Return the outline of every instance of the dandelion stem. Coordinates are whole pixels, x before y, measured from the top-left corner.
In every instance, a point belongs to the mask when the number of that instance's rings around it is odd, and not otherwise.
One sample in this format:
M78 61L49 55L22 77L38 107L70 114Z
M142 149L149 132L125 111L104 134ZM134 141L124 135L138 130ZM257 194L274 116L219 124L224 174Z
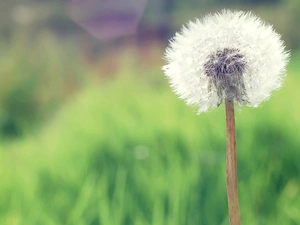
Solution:
M235 126L234 109L234 105L233 101L227 100L225 101L226 115L226 144L227 142L226 149L226 174L227 186L228 206L230 222L230 225L241 225L240 218L240 213L238 199L237 175L236 156L236 137Z

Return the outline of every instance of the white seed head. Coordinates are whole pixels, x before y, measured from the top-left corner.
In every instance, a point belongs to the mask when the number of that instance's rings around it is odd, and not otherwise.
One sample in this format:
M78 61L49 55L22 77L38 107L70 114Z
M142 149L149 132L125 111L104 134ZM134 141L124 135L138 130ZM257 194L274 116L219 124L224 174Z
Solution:
M234 101L241 105L247 105L252 107L256 107L263 101L268 99L272 91L281 87L286 72L285 68L289 58L289 53L285 51L284 42L280 39L280 35L275 32L271 25L265 23L249 12L223 10L222 12L206 16L200 20L191 21L185 26L171 39L170 44L165 53L165 58L167 62L163 69L172 87L179 97L185 100L188 105L193 105L198 107L198 114L221 104L224 99Z

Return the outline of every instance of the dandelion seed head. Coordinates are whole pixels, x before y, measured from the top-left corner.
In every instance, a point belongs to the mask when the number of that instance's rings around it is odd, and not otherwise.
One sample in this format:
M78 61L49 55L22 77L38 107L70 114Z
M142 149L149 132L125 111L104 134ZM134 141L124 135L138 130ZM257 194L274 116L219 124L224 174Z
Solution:
M165 74L169 80L171 86L181 99L184 99L188 105L192 105L198 107L198 114L220 105L225 99L234 101L240 105L247 105L252 107L256 107L263 101L269 99L271 92L281 87L283 79L285 75L285 68L289 58L289 53L285 51L283 42L271 26L261 21L260 19L249 12L223 10L221 13L211 14L201 19L197 19L182 27L181 31L175 34L165 52L165 58L167 63L163 68Z

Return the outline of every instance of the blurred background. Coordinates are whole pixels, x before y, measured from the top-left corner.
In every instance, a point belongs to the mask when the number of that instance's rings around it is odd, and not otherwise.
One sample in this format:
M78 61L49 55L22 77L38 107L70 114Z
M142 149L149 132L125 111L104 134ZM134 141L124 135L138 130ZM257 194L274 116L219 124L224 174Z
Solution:
M161 70L164 51L169 39L189 20L226 8L250 10L272 25L282 37L292 54L283 88L273 94L271 100L256 109L244 108L238 110L236 117L237 135L239 191L242 221L246 225L300 225L300 107L299 103L300 89L300 54L300 0L294 0L85 0L1 0L0 6L0 224L11 225L39 224L118 225L228 225L225 165L225 130L224 107L196 116L196 109L190 108L173 93Z

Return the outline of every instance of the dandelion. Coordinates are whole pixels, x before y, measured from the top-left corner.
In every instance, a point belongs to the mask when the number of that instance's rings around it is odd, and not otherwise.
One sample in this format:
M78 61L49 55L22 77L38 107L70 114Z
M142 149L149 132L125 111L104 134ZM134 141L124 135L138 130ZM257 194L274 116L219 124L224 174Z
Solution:
M240 221L237 191L236 164L236 145L234 111L234 104L256 107L265 100L269 99L271 92L281 87L286 72L285 68L289 58L289 53L285 51L285 47L283 42L271 26L262 21L250 12L224 10L220 13L210 14L203 18L192 21L182 28L181 32L176 33L165 53L165 58L167 62L163 69L175 93L189 105L197 107L198 113L204 112L225 102L227 139L226 154L227 191L230 221L231 225L239 225Z
M218 14L209 15L200 20L198 19L188 23L188 25L183 27L180 33L176 33L165 53L165 59L169 63L162 68L169 80L171 85L180 98L184 99L188 105L192 105L198 107L198 113L204 112L221 104L224 99L235 100L238 104L256 107L263 101L268 99L272 91L280 87L285 74L285 67L287 63L289 54L284 49L284 44L280 39L280 35L274 32L273 28L262 21L251 13L237 12L225 10Z

